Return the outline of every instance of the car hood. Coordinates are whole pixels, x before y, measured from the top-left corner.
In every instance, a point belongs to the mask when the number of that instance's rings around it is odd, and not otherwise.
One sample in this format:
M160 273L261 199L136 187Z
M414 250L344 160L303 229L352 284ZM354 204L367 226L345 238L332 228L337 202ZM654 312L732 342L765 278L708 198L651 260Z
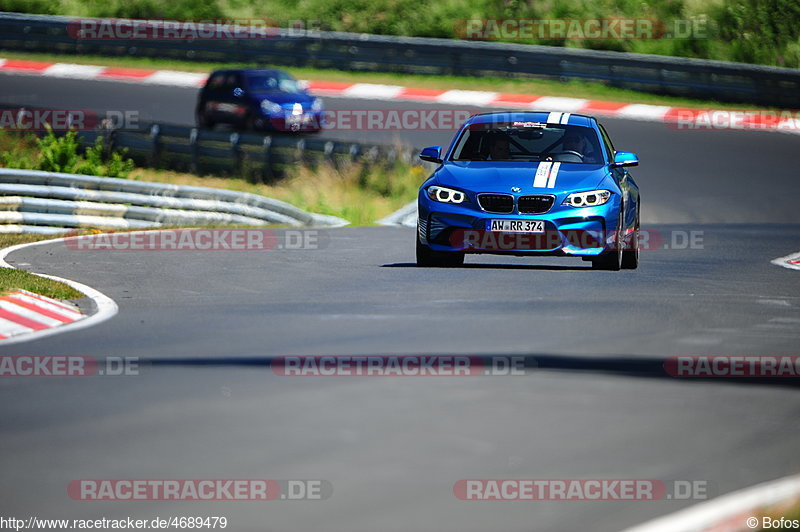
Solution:
M553 188L543 187L534 187L534 181L539 165L545 165L549 163L522 162L459 161L446 163L436 173L437 184L454 187L474 192L488 192L509 193L513 187L519 187L522 193L548 193L555 194L577 190L590 190L599 186L608 173L603 165L568 163L560 163Z

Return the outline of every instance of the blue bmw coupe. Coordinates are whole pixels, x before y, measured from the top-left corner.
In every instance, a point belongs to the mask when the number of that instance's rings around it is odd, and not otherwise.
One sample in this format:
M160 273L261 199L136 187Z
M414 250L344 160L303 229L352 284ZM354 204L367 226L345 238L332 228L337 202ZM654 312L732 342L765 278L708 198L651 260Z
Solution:
M445 153L439 145L423 149L419 158L440 165L419 191L416 254L418 266L461 266L466 253L575 256L591 262L595 269L613 270L637 268L639 260L640 197L638 188L627 168L639 164L636 154L616 150L604 128L593 117L561 112L495 112L471 116L460 129Z

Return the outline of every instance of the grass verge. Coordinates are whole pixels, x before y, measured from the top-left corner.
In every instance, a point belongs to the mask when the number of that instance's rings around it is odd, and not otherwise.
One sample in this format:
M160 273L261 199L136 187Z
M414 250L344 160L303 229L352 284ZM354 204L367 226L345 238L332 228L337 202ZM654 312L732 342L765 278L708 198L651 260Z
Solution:
M292 67L285 69L300 79L350 83L372 83L444 90L456 89L489 91L547 96L556 96L629 103L660 105L695 108L738 109L767 109L764 107L738 105L707 100L697 100L659 95L615 88L599 83L574 81L562 82L543 80L529 80L488 77L479 78L450 76L432 76L384 73L375 73ZM0 58L15 59L149 69L163 69L207 73L219 68L228 68L254 65L231 63L211 63L145 58L90 56L78 56L55 54L25 53L0 50Z
M309 212L331 215L346 219L354 226L373 225L375 221L388 215L415 199L420 185L429 175L423 167L399 163L387 167L354 165L340 170L324 164L316 168L300 167L287 178L271 184L251 183L241 178L207 176L202 177L191 174L143 168L138 168L130 174L129 179L158 182L179 185L204 186L257 194L287 202Z
M781 504L760 513L756 513L755 517L758 519L759 525L758 532L776 531L793 531L798 529L797 524L800 523L800 500L794 500L792 502ZM765 519L769 521L769 526L764 527Z
M62 300L77 299L84 297L82 293L63 283L34 275L23 270L7 268L0 268L0 293L7 293L21 289L30 291L44 296ZM0 248L4 248L19 244L44 240L54 238L50 236L29 234L0 234Z

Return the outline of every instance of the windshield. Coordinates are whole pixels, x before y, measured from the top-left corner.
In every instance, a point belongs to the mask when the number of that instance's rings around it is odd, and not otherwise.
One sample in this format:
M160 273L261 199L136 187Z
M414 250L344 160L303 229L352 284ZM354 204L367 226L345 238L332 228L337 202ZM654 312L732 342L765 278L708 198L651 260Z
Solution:
M248 76L248 85L251 91L256 92L276 91L296 93L302 90L296 80L288 74L280 72L274 73L265 73L253 74Z
M597 134L590 127L549 124L534 122L509 122L497 123L474 124L465 129L458 141L451 160L468 161L556 161L589 164L603 164L603 159Z

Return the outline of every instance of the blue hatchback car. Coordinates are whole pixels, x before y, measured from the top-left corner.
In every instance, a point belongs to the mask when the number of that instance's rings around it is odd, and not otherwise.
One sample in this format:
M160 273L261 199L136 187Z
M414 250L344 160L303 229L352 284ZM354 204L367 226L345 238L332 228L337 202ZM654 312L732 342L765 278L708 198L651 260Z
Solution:
M473 116L462 126L445 152L438 146L424 148L419 158L440 165L421 187L418 199L418 227L416 239L417 264L421 266L456 266L463 264L465 253L576 256L592 262L593 268L611 270L636 269L639 261L640 194L638 188L627 168L639 164L636 154L616 150L604 128L593 117L561 112L493 112Z
M307 92L294 77L284 71L272 69L238 69L214 71L209 77L199 96L196 108L196 119L198 127L212 128L217 124L228 124L236 128L248 130L299 132L317 132L321 129L324 112L322 101Z

